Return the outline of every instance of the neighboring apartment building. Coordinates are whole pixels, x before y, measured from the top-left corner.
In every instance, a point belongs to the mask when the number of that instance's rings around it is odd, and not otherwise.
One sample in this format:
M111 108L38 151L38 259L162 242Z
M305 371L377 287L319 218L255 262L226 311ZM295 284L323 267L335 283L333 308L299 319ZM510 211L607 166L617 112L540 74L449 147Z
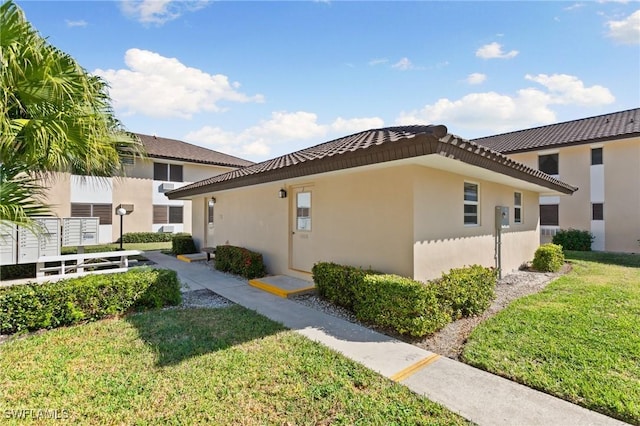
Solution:
M540 222L541 242L549 242L558 230L570 228L589 231L595 236L592 249L600 251L629 252L639 252L640 226L640 108L477 139L472 141L497 151L531 167L542 171L579 188L572 196L540 196Z
M47 202L51 204L53 213L59 217L99 217L100 221L99 238L101 243L116 241L120 235L119 217L114 213L120 205L128 211L123 220L124 233L133 232L191 232L191 203L187 201L170 200L163 194L167 191L213 176L253 164L249 161L215 151L176 140L146 135L138 134L149 157L142 160L136 159L126 166L126 177L95 177L58 174L48 184L50 188L47 194Z

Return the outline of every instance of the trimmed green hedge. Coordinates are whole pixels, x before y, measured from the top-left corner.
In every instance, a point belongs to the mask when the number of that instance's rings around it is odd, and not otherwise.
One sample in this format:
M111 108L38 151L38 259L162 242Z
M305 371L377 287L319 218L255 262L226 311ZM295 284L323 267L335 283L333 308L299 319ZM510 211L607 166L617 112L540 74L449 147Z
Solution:
M324 262L315 264L312 270L313 280L320 296L338 305L352 310L355 299L355 288L363 283L364 277L370 274L378 274L377 272L349 266L344 266L333 263Z
M450 310L453 319L472 316L480 314L488 308L495 297L495 288L497 281L497 271L492 268L487 268L477 265L471 265L473 266L453 269L434 282L437 287L439 300L443 306L447 306Z
M190 234L174 234L172 240L172 248L171 250L174 255L187 254L196 253L197 251L194 240Z
M543 272L556 272L560 270L563 265L565 260L562 246L550 243L542 245L536 250L532 264L534 269Z
M145 243L164 242L168 242L172 241L173 237L183 235L191 235L187 233L176 233L150 232L133 232L131 233L125 233L122 237L123 243ZM116 242L120 241L119 237Z
M155 308L171 305L178 305L181 301L180 284L175 271L145 268L139 268L123 273L87 275L83 277L42 284L28 284L0 288L0 333L4 334L53 328L75 324L84 321L94 321L105 317L124 313L132 309Z
M590 232L585 230L569 229L567 230L560 230L554 235L552 240L553 244L561 245L564 250L579 251L591 251L591 246L595 236Z
M220 271L227 272L242 276L248 279L263 277L266 272L262 254L240 247L228 245L221 245L216 247L215 260L215 268Z
M36 274L36 263L29 263L27 264L22 264L4 265L0 266L0 279L5 280L10 280L28 278L35 278Z
M366 274L362 282L354 289L355 296L354 311L358 319L384 327L389 327L401 334L407 334L413 336L424 336L434 333L451 321L451 315L439 304L436 286L430 284L426 284L407 278L394 275L380 275Z
M383 327L389 327L399 333L419 337L434 333L451 321L453 314L456 319L462 316L476 315L487 309L494 297L494 291L497 280L495 270L476 265L452 270L440 279L427 284L397 275L384 275L374 271L326 262L314 264L312 271L314 282L320 296L353 311L358 319Z

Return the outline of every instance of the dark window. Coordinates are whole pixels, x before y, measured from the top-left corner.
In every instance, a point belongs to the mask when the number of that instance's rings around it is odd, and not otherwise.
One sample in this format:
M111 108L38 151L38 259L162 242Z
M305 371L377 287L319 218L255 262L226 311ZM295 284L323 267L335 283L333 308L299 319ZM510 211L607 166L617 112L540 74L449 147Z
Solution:
M154 161L154 180L161 181L168 181L168 165L164 163L155 163Z
M154 205L153 208L153 224L164 224L168 223L168 213L167 206L165 205Z
M153 224L183 224L183 206L154 205L153 208Z
M108 225L112 224L112 220L114 212L112 210L112 204L91 204L71 203L71 217L99 217L99 224L104 225Z
M597 220L604 220L603 205L602 203L593 203L592 206L592 220L596 221Z
M169 167L170 171L169 176L169 180L173 182L183 182L183 167L182 165L170 164Z
M559 226L559 207L556 203L556 205L540 205L540 225L547 226Z
M548 155L539 155L539 163L538 167L540 171L542 171L547 174L552 175L559 175L558 158L558 154L550 154Z
M591 150L591 165L598 165L603 164L603 149L601 148L594 148L592 149Z
M175 224L179 224L183 223L183 207L181 206L169 206L169 223Z

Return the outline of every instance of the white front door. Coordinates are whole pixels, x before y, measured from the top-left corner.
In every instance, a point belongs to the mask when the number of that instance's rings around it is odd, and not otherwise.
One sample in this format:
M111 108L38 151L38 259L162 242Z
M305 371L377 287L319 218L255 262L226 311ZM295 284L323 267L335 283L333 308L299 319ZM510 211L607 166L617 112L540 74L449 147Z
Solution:
M291 217L291 249L290 256L292 269L307 272L311 272L314 262L312 254L312 245L313 241L312 230L312 193L309 187L293 188L293 195Z

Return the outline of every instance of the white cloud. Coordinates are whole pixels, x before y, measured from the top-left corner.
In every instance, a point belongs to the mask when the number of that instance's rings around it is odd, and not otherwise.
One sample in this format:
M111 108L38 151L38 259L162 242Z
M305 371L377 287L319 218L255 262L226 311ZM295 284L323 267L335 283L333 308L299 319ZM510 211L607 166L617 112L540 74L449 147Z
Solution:
M323 141L334 135L338 137L361 131L384 126L383 120L377 117L344 119L340 117L330 124L320 124L316 114L302 111L294 112L277 111L272 113L270 119L261 121L256 125L239 132L229 132L217 127L206 126L198 130L188 133L183 139L189 142L232 155L259 160L284 153L279 151L291 152L293 150L300 149L308 145L305 141L322 139ZM300 143L299 147L291 149L296 143Z
M540 74L535 76L527 75L525 79L538 83L545 87L546 91L535 88L526 88L519 90L513 95L502 94L494 92L472 93L455 100L443 98L418 110L402 112L396 121L398 125L419 124L445 124L451 131L470 138L483 135L505 132L538 125L548 124L556 121L555 112L550 108L554 105L564 105L595 106L609 104L615 100L607 88L600 86L585 87L577 77L565 75L548 75Z
M472 73L467 77L466 81L468 84L475 85L480 84L486 81L487 76L485 74L479 73Z
M207 0L120 0L121 11L128 17L136 20L144 24L152 24L161 25L169 21L176 19L186 12L198 10L206 6L210 2Z
M384 122L380 117L361 118L345 119L339 116L330 126L330 130L346 135L361 131L384 127Z
M575 3L570 6L564 8L565 11L570 11L579 9L585 6L585 4L583 3Z
M413 64L412 63L407 57L403 57L396 63L392 65L392 68L398 69L402 71L404 71L409 70L413 68Z
M89 24L86 21L82 20L70 20L66 19L65 22L68 28L69 27L85 27Z
M516 50L512 50L506 54L502 49L502 44L495 42L488 44L483 46L476 51L476 56L485 59L508 59L513 58L518 55L519 52Z
M382 64L386 64L388 61L388 59L384 58L377 58L368 62L368 63L370 66L374 66Z
M218 112L224 109L218 105L221 101L234 102L264 102L262 95L248 96L238 91L239 83L229 81L227 76L220 74L209 74L198 69L185 66L178 59L165 57L153 52L134 48L127 51L125 55L125 63L129 69L109 70L96 69L93 73L104 78L110 85L109 92L117 112L126 115L141 114L158 118L174 117L189 118L194 114L206 111Z
M607 35L617 41L623 44L640 44L640 10L638 10L621 21L608 21L606 24L609 30Z
M589 87L585 87L583 82L574 76L563 74L545 75L547 74L539 74L535 76L525 75L526 79L540 84L547 88L553 100L553 103L560 104L568 104L584 106L592 106L611 104L615 99L609 90L602 86L596 85Z

